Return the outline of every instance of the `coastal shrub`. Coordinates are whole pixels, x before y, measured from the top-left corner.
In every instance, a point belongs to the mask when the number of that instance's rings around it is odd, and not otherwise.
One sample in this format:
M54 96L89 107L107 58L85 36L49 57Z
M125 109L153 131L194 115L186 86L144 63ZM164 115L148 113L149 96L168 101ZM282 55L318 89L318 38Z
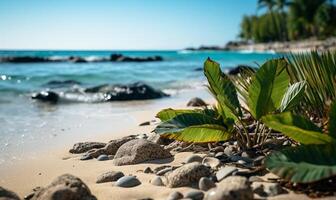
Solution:
M162 136L188 142L211 142L227 140L233 136L243 148L250 148L256 145L260 145L265 141L271 130L259 121L266 114L283 112L293 109L299 103L305 88L305 82L298 82L289 86L290 79L286 69L287 62L283 59L275 59L265 62L253 76L250 83L245 87L249 87L247 93L239 96L245 96L247 104L242 106L238 98L237 88L230 77L222 72L219 64L208 58L204 65L204 73L208 81L208 89L217 101L216 105L213 109L195 110L180 110L166 109L159 112L156 116L161 119L162 123L156 127L154 131ZM250 133L246 127L251 123L251 119L246 119L246 115L252 115L252 121L256 121L256 126L254 133Z
M314 118L325 119L327 118L326 114L330 106L330 103L336 100L336 51L332 52L328 51L320 53L313 51L309 53L291 54L287 59L290 64L286 66L292 82L305 81L307 84L307 88L303 100L302 104L305 109L307 115Z
M312 122L299 115L294 115L290 113L280 113L282 114L264 116L262 120L266 125L280 132L301 144L301 145L284 149L278 152L273 153L268 156L265 161L265 166L272 172L287 180L298 183L309 183L336 176L336 123L336 103L333 104L329 113L329 122L328 131L324 132Z

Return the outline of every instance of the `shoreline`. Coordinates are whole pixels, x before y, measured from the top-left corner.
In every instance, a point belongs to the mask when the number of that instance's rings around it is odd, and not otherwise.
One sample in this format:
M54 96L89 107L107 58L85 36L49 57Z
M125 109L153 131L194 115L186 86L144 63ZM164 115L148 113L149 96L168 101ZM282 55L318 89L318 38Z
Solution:
M301 53L308 52L313 50L320 51L336 50L336 37L331 37L333 38L328 38L324 40L311 39L307 39L298 41L272 42L264 43L251 43L239 41L232 41L228 42L225 46L201 46L197 48L187 48L184 50L195 51L238 51L242 52L253 53L257 52L260 53L264 52L285 53Z

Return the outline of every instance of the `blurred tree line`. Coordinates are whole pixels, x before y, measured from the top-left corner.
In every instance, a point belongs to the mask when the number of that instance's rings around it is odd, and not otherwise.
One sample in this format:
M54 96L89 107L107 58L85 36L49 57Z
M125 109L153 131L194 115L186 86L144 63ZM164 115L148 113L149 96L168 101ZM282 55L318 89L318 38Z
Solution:
M315 37L322 39L333 36L336 36L336 7L333 0L258 0L258 10L262 8L267 10L264 14L258 15L244 16L241 25L241 30L240 37L245 40L252 40L256 42L284 41L304 39L306 38Z

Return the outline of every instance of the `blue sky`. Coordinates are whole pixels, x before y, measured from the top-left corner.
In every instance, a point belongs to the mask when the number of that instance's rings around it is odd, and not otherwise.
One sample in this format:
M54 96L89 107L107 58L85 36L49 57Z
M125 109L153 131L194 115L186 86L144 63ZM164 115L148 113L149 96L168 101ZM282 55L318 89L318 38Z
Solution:
M236 38L238 34L240 21L244 14L255 14L257 0L95 0L0 0L0 49L179 49L191 46L198 46L202 44L211 45L223 45L228 41Z

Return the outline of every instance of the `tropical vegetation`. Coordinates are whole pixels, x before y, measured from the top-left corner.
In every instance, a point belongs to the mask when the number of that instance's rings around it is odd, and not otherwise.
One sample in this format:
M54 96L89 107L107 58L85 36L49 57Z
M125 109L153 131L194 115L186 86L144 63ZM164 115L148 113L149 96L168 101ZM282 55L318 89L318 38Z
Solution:
M258 10L264 9L267 12L257 15L244 16L241 23L241 30L240 37L245 40L251 40L255 42L283 41L304 39L312 37L323 38L334 36L336 36L336 7L333 1L327 0L258 0Z
M285 58L273 59L267 61L256 70L248 68L243 68L238 75L230 76L223 73L218 63L210 59L206 60L204 64L204 73L208 82L208 89L217 102L213 107L204 107L200 109L190 109L176 110L169 108L161 111L156 115L162 122L153 130L162 137L168 138L191 143L205 143L225 141L233 139L237 142L241 149L263 149L266 139L270 138L272 133L279 132L293 141L292 146L282 149L267 156L264 163L266 168L288 181L298 183L310 183L336 176L336 115L336 52L328 52L318 53L314 51L306 54L292 54Z

